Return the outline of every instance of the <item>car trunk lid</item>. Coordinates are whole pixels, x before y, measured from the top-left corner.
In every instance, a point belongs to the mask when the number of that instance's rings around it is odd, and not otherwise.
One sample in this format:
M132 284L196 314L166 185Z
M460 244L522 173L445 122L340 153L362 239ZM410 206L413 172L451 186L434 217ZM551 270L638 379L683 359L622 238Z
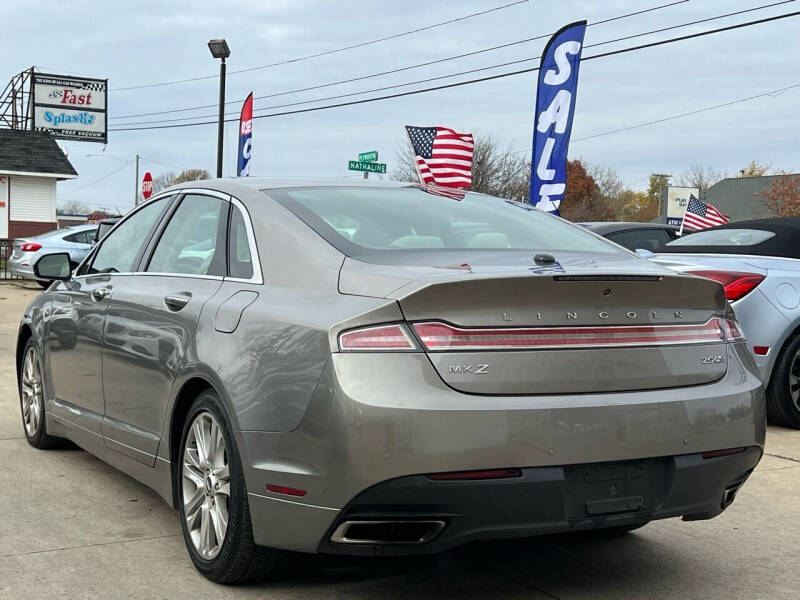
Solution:
M715 381L725 374L727 353L720 318L727 306L720 285L701 278L682 276L633 257L616 264L584 257L563 257L556 268L531 264L529 255L527 265L481 266L465 263L467 267L426 269L420 266L385 266L374 274L392 298L396 299L443 381L459 391L482 394L541 394L627 391L698 385ZM353 281L352 267L363 276L371 267L344 265L342 282Z

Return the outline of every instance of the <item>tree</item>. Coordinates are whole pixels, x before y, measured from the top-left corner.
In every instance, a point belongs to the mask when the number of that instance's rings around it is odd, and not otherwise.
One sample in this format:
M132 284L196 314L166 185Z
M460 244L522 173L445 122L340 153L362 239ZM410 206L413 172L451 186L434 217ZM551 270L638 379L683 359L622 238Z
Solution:
M645 192L629 189L623 189L616 198L616 219L620 221L650 221L658 215L658 203L650 203L648 196Z
M758 163L754 160L750 160L752 161L744 168L739 170L739 177L758 177L766 175L770 169L772 165Z
M717 182L726 177L726 174L712 167L697 163L691 167L678 178L679 185L686 187L695 187L702 191L704 191Z
M210 172L204 169L185 169L176 175L174 172L167 172L158 176L153 179L153 194L157 193L173 185L180 183L193 181L210 179Z
M770 186L767 191L756 194L763 197L767 207L776 217L796 216L800 215L800 177L791 175L785 172L781 172L778 176L773 179Z
M566 192L559 209L561 216L574 222L587 221L606 221L613 218L613 200L603 194L596 181L579 160L567 161L567 175Z
M584 163L585 168L587 172L594 180L598 187L601 194L610 200L616 200L625 187L623 183L614 169L610 167L603 167L599 165Z
M67 200L58 207L56 212L60 215L86 215L90 210L84 203L79 200Z

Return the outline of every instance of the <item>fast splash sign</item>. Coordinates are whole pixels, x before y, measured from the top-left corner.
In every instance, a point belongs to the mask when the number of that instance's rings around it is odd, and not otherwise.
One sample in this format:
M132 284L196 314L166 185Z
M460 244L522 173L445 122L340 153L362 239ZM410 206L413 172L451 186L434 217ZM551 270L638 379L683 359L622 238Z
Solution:
M556 214L566 191L566 172L567 154L574 112L579 67L586 24L585 20L565 26L553 35L545 48L540 65L536 102L531 170L530 201L537 208Z

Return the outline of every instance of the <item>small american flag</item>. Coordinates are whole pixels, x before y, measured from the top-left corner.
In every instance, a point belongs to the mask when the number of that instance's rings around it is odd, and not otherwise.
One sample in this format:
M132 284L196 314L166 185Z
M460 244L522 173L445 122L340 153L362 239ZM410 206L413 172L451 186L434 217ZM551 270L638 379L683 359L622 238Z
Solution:
M422 183L454 188L469 188L471 184L471 171L474 146L473 134L459 133L446 127L422 127L406 126L407 133L414 152L419 176Z
M699 200L692 194L689 199L682 223L682 228L691 231L697 231L703 229L725 224L731 219L723 214L711 204L707 204Z

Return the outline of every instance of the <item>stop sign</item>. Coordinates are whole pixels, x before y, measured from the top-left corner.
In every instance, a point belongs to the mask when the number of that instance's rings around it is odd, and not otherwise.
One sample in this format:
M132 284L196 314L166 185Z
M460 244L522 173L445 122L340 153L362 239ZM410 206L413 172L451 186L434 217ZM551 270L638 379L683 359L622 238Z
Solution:
M153 189L152 176L149 171L144 174L142 181L141 188L141 192L142 196L145 200L149 198L152 194Z

